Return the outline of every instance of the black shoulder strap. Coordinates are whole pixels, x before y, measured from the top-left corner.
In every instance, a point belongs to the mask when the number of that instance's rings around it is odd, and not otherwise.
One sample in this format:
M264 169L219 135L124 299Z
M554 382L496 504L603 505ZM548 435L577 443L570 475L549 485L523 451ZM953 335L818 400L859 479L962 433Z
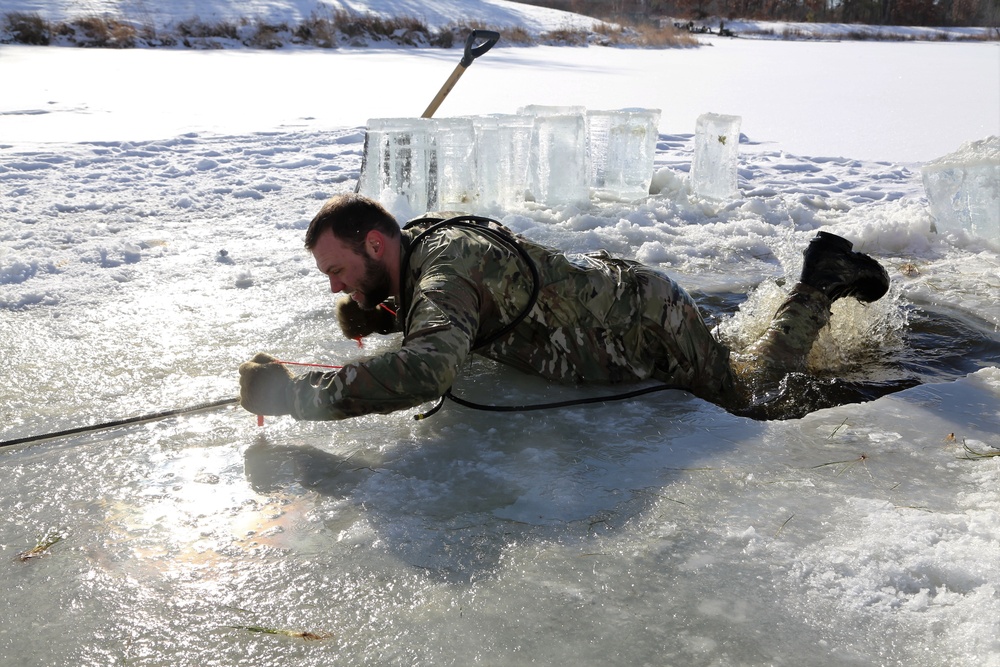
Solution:
M532 287L527 304L509 323L484 338L477 338L473 344L473 351L491 344L509 333L526 317L537 301L541 287L541 278L535 262L515 237L496 220L479 216L462 215L446 219L431 217L418 218L407 223L402 229L407 230L426 224L430 225L421 231L407 243L404 236L404 255L401 264L401 281L405 279L406 271L414 248L431 233L447 227L460 227L478 232L514 250L522 258L531 274ZM404 336L406 327L405 316L409 305L405 300L405 286L401 286L401 309L404 325ZM491 222L499 227L490 227Z

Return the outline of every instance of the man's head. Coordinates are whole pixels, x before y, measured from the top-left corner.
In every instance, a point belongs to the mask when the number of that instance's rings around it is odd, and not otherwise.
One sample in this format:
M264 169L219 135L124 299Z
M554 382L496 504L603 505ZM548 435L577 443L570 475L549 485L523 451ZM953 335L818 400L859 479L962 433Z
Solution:
M328 200L310 223L305 236L305 246L312 252L319 270L329 277L332 292L347 292L362 308L371 309L398 291L400 232L398 223L379 203L357 194L337 195Z
M310 250L314 249L321 234L328 230L345 243L352 246L356 252L362 252L368 232L375 230L388 237L399 237L400 229L396 220L381 204L361 195L352 193L337 195L328 199L310 223L305 235L305 247Z

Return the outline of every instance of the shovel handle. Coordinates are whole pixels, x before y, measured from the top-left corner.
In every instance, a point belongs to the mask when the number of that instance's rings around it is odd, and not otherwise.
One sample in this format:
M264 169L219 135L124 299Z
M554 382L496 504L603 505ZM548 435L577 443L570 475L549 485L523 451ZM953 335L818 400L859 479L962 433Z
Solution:
M464 72L470 66L474 59L484 54L499 40L500 36L498 32L486 30L473 30L467 39L463 58L421 116L423 118L431 118L445 98L450 92ZM477 40L483 40L477 44Z
M470 66L475 59L489 51L497 42L500 38L500 34L496 31L484 30L473 30L468 37L466 41L464 54L460 63L462 67L466 68ZM478 39L482 40L479 44L475 44Z

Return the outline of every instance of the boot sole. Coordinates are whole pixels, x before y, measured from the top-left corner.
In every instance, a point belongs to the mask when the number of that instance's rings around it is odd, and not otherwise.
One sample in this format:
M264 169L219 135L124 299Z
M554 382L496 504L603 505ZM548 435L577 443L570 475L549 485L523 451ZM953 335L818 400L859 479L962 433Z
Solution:
M889 281L888 275L883 266L870 256L853 250L853 243L838 235L827 232L821 231L810 241L810 246L816 245L820 252L839 252L850 258L851 262L856 268L857 279L853 282L845 285L843 290L831 296L832 301L847 296L852 296L862 302L869 303L876 301L887 293Z

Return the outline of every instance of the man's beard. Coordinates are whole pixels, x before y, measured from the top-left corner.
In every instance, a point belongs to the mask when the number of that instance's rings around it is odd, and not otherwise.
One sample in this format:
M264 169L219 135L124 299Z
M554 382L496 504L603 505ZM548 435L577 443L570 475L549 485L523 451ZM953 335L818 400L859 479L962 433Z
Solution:
M366 255L362 255L365 265L365 273L355 294L363 298L356 301L363 310L374 310L390 296L391 284L389 273L386 267L381 263Z

